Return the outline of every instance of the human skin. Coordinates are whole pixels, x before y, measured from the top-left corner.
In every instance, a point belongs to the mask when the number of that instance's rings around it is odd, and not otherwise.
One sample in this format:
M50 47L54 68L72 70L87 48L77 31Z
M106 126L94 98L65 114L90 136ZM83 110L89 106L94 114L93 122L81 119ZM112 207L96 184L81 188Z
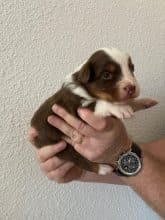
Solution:
M62 150L66 147L66 142L70 143L73 144L74 148L85 157L92 161L102 163L110 163L115 160L120 151L118 150L123 146L128 147L130 143L130 139L123 124L120 120L110 117L105 119L94 116L93 113L86 109L80 109L79 114L83 121L79 120L68 114L65 110L58 106L52 109L60 117L52 116L48 118L49 123L56 127L65 133L64 140L67 142L62 141L53 146L46 146L39 150L37 152L39 163L41 168L48 178L60 183L66 183L75 180L80 181L95 182L119 184L125 184L131 187L155 210L162 216L165 217L165 143L165 139L164 139L150 143L140 144L143 157L143 166L140 173L133 177L119 177L114 174L104 176L100 176L80 169L71 162L63 161L53 155ZM83 144L78 144L74 143L74 140L70 138L75 129L83 135ZM35 129L31 129L31 136L35 133Z

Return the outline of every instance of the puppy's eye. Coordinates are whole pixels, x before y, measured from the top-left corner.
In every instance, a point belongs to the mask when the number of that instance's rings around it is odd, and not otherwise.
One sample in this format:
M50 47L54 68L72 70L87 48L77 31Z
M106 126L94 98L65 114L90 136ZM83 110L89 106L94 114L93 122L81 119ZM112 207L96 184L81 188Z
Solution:
M102 75L102 79L107 80L109 80L113 78L113 77L112 73L108 72L103 72Z

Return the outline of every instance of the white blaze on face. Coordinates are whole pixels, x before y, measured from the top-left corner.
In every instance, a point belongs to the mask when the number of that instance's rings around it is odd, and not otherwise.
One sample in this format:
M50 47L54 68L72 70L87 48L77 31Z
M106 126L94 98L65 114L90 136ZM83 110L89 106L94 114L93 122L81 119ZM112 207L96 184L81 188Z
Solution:
M119 80L118 86L122 88L129 84L136 86L136 93L138 96L139 92L139 87L136 79L132 74L130 71L128 63L129 55L126 53L115 48L110 49L108 48L102 48L106 54L110 56L115 62L119 64L122 72L122 78L120 82Z

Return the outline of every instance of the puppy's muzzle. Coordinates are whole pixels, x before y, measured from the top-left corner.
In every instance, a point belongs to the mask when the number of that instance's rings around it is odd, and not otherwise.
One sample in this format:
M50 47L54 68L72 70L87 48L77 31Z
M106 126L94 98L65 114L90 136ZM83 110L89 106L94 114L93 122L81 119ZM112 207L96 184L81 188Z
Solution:
M130 97L134 95L136 90L136 86L134 85L128 84L130 85L128 85L123 88L127 94L128 97Z

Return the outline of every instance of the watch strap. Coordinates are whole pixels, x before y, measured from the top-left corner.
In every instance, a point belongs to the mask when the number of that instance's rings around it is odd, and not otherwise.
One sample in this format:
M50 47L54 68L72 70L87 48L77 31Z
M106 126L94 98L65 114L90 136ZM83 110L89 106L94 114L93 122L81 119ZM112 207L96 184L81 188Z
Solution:
M136 153L139 157L140 159L142 156L142 155L140 147L134 142L132 142L131 148L131 152L132 152Z

